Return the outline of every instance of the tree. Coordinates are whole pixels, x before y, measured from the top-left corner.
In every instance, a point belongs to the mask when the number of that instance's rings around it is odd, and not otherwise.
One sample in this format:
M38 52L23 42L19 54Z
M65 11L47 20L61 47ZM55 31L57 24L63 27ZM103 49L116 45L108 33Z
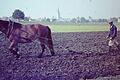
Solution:
M84 23L88 21L83 17L81 17L81 22Z
M77 23L77 19L75 18L74 18L69 22L76 23Z
M47 18L46 21L49 22L50 22L50 18Z
M56 22L58 20L54 18L53 17L52 22Z
M118 22L118 18L114 17L109 19L112 20L114 22Z
M13 12L12 17L15 19L24 19L25 17L24 12L20 11L22 10L17 9Z
M78 23L82 22L80 21L80 17L77 17L77 23Z

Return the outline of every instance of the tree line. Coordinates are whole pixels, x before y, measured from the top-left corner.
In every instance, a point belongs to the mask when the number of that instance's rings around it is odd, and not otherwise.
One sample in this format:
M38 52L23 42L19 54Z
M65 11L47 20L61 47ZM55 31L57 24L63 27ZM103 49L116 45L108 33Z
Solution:
M38 21L50 23L104 23L108 21L108 19L92 19L91 15L90 17L89 15L89 19L87 19L84 17L78 17L70 19L60 18L62 19L57 19L53 17L54 18L45 18L33 19L30 17L26 17L23 11L22 11L18 9L17 9L13 12L12 17L13 19L18 20L31 21ZM112 18L109 19L111 19L115 22L118 22L118 18L114 18L116 17Z

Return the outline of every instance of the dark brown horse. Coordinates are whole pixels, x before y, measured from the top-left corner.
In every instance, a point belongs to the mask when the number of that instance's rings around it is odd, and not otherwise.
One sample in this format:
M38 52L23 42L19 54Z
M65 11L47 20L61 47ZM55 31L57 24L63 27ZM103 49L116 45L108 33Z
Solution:
M8 39L9 39L10 43L9 49L13 54L17 56L18 59L20 56L18 53L18 46L17 48L18 43L29 43L35 40L35 39L39 39L39 40L41 43L42 52L41 53L38 57L42 57L42 55L46 47L45 46L46 44L49 49L52 55L56 54L54 52L52 39L51 35L51 31L49 27L47 26L46 26L39 24L30 24L24 25L16 22L10 21L0 20L0 31L5 34Z

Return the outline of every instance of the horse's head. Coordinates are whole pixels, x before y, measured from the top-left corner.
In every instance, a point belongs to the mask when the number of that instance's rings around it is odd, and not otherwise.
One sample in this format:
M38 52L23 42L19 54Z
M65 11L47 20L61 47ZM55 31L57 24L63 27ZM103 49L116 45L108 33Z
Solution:
M0 21L0 31L5 33L8 29L9 21L1 20Z
M0 30L1 32L5 32L7 30L9 23L9 21L1 20L0 21Z

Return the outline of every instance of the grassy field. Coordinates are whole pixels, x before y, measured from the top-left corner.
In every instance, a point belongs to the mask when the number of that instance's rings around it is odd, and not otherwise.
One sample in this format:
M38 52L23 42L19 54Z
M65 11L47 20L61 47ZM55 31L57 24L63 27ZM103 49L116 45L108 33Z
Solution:
M32 23L37 24L38 23L42 24L47 25L51 28L52 32L91 32L104 31L108 31L109 29L109 25L107 24L51 24L47 23L35 22L29 22L31 23L27 22L21 22L24 24L34 24ZM120 23L115 23L115 24L118 28L119 32L120 30Z
M108 25L109 26L110 25L106 24L81 24L77 25L79 24L75 25L77 24L71 25L67 24L61 25L55 24L57 25L49 25L53 33L54 32L90 32L103 31L108 31L109 29ZM116 23L118 24L114 24L118 27L118 30L120 30L120 23Z

